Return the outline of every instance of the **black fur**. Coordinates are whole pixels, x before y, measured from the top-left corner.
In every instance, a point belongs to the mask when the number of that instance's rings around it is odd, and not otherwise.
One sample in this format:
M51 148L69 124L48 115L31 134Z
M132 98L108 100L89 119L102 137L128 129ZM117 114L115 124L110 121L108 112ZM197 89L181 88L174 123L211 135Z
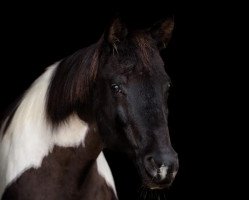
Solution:
M178 162L176 154L171 146L169 137L167 117L168 113L167 100L170 80L165 70L163 61L160 56L161 43L165 45L169 42L173 28L173 20L169 19L158 24L149 30L128 32L124 25L119 20L115 20L110 27L96 44L81 50L61 61L52 79L48 93L47 106L47 116L51 124L55 126L64 121L74 113L88 123L97 123L97 125L105 147L123 151L129 155L135 162L146 185L155 184L165 184L154 180L152 181L150 176L154 168L158 168L162 165L166 165L170 168L168 177L172 177L172 173L178 169Z
M51 81L48 93L47 102L47 114L48 118L52 123L53 125L57 125L61 122L65 120L68 116L80 109L83 111L85 117L84 120L88 121L88 118L91 107L87 105L87 102L90 102L89 95L92 91L94 81L100 62L99 56L100 52L100 44L97 43L87 48L78 51L72 55L62 60L59 64L55 72Z
M74 114L78 116L89 125L88 139L85 140L86 146L77 148L54 148L52 153L43 160L43 165L38 169L30 169L24 172L15 183L11 184L6 190L3 199L50 199L69 199L76 200L84 198L91 199L115 199L113 192L97 174L94 162L103 148L107 148L125 152L133 161L137 167L143 183L146 187L163 188L169 186L174 178L172 174L178 170L178 160L177 155L171 145L168 127L168 109L167 102L170 80L165 70L164 64L160 54L161 45L169 42L174 22L170 19L163 22L150 30L129 32L119 20L115 20L97 43L85 48L62 60L58 65L53 75L47 92L46 107L47 122L55 128ZM158 176L162 165L168 167L167 176L161 180ZM15 112L16 107L9 115L5 130L10 123ZM92 190L99 190L98 197L92 197L96 194ZM46 180L45 184L40 184L39 180ZM97 187L90 188L93 185Z

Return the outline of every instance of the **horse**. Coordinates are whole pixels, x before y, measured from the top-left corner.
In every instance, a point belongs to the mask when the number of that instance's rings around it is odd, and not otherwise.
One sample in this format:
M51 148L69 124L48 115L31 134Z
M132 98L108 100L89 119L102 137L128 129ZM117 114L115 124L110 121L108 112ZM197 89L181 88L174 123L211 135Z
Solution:
M171 144L168 126L168 108L167 101L171 80L166 72L163 60L160 55L160 51L165 48L170 40L174 25L174 18L168 18L155 24L150 29L131 30L117 17L110 24L97 42L80 50L48 67L42 75L36 79L30 87L2 119L0 133L0 199L5 200L59 200L117 200L118 196L111 170L103 154L105 148L125 153L136 166L142 185L152 190L162 189L171 186L179 167L178 155Z

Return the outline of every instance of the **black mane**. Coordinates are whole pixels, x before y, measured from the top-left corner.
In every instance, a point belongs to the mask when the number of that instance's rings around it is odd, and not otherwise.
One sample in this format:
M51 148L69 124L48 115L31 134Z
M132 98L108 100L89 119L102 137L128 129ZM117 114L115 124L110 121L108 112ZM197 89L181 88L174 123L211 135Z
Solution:
M136 31L128 35L128 43L124 42L124 45L115 46L109 52L106 44L103 35L98 42L88 47L82 49L76 52L72 55L62 60L54 72L47 94L47 101L46 110L48 121L52 123L53 126L56 126L67 119L71 114L75 113L79 110L83 111L84 115L80 117L87 121L91 119L92 106L88 103L92 101L90 96L92 88L98 72L99 66L102 66L107 58L107 52L124 59L129 57L129 59L135 56L137 61L144 64L136 67L143 66L146 68L142 70L148 70L148 65L151 54L153 54L155 46L152 39L144 32L140 31Z
M59 64L54 72L47 94L47 101L46 110L48 121L52 122L52 125L57 125L65 120L68 116L77 111L79 107L83 110L86 106L86 102L88 102L90 90L91 90L95 79L97 75L98 68L101 63L101 54L103 43L102 37L98 42L88 47L82 49L76 52L72 55L62 60Z

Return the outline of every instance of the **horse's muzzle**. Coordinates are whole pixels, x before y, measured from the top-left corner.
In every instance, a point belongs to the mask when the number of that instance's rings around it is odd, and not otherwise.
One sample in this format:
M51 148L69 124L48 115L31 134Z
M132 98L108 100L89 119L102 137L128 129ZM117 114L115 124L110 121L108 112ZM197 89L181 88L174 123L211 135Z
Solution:
M155 156L149 155L145 157L144 162L145 170L148 177L150 181L146 181L146 185L151 189L162 189L170 186L175 178L176 175L179 167L177 154L172 154L174 155L159 155Z

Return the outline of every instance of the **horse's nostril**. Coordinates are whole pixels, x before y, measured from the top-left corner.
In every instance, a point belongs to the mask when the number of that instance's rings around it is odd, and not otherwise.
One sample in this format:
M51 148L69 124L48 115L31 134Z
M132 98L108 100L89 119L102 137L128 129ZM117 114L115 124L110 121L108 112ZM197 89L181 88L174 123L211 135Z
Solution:
M147 156L145 159L145 168L150 177L154 180L160 181L161 180L165 178L167 174L168 167L163 164L161 164L159 165L152 156Z
M149 162L153 168L157 168L157 166L155 161L153 157L152 156L148 156L147 158L147 162Z

